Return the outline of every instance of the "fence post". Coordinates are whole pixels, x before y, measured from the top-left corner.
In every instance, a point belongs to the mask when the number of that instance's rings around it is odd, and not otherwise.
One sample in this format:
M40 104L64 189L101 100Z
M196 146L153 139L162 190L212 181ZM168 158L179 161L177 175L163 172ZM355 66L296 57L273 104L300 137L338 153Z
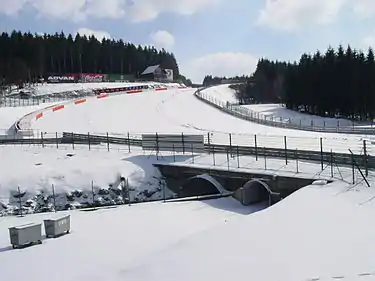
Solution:
M74 136L73 132L71 133L72 135L71 139L72 143L72 149L74 150L75 149L74 146Z
M174 143L172 146L173 152L172 150L173 156L173 162L176 162L175 149Z
M109 153L109 140L108 131L107 133L107 149Z
M229 149L226 150L227 154L226 152L227 156L226 154L227 158L227 160L228 172L230 169L230 164L229 159L230 161L229 156Z
M59 146L58 145L58 135L56 131L55 136L56 140L56 144L57 150Z
M298 153L298 149L295 150L296 164L296 171L298 175L299 172L299 168Z
M53 199L54 209L56 213L56 196L54 184L52 184L52 189Z
M237 167L240 168L240 164L239 153L239 147L237 144Z
M216 166L215 155L215 147L213 144L212 149L213 161L213 165Z
M193 144L191 144L191 148L192 160L193 165L194 163L195 159L194 161L194 155Z
M264 158L265 166L265 170L267 170L267 154L265 146L264 149Z
M331 148L330 155L330 160L331 174L331 178L335 177L334 176L333 165L333 153Z
M288 161L287 148L287 138L288 137L284 136L284 145L285 155L285 159L286 165L288 165Z
M159 159L158 160L159 150L159 139L157 131L155 137L156 135L156 157L158 161Z
M367 149L367 145L366 140L363 140L364 156L365 173L366 177L368 177L368 164Z
M208 154L210 154L211 147L210 146L210 132L207 133L208 141Z
M182 135L182 142L183 150L183 154L185 154L185 144L184 137L184 133L182 133L181 137Z
M128 147L128 152L131 153L130 139L130 135L128 131L127 135Z
M232 135L233 134L229 133L229 141L230 153L232 156Z
M258 153L257 140L257 136L255 133L254 137L255 147L255 151L256 161L258 161Z
M41 138L41 142L43 149L45 147L44 144L43 132L40 133Z
M352 164L352 183L355 184L355 169L354 158L354 154L351 154Z
M323 151L323 140L321 136L320 141L320 145L321 161L321 169L322 171L324 170L324 166Z
M90 138L90 134L88 131L88 144L89 152L91 149L91 145Z

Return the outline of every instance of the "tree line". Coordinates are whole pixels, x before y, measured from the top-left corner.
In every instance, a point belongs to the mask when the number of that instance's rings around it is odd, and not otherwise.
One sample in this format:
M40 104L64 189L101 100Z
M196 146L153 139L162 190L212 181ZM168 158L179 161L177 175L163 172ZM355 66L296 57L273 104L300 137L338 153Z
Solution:
M264 59L259 60L256 70L238 90L238 96L243 102L268 103L284 103L287 108L321 116L342 117L360 120L372 120L375 116L375 62L373 50L369 48L366 53L360 50L353 49L349 46L345 49L341 45L336 49L329 47L323 55L319 50L313 54L303 54L298 62L283 62Z
M71 73L122 74L131 74L137 76L148 66L159 64L164 68L173 70L175 79L180 79L179 68L176 59L173 53L168 52L164 49L158 50L150 46L137 46L122 40L106 39L99 41L93 36L82 36L78 34L74 37L70 34L66 35L62 32L51 35L47 34L43 35L14 31L10 33L3 32L0 37L0 84L6 84L35 81L42 77L49 75L59 75Z

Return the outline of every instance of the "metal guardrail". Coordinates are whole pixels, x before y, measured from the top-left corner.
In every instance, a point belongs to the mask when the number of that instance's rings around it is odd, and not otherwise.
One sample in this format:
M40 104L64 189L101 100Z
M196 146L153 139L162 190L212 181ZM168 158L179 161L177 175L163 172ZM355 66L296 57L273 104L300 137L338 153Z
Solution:
M344 165L349 166L353 165L353 158L361 168L368 169L375 169L375 156L357 154L353 156L349 153L342 153L319 151L298 150L264 147L242 146L225 145L205 142L205 152L212 154L219 153L242 156L250 156L276 158L288 160L301 160L325 163L329 163L333 162L338 165ZM122 145L130 147L135 146L142 147L142 140L134 138L129 135L125 138L117 137L105 136L86 134L82 134L63 132L62 137L50 138L46 138L4 139L0 139L0 144L6 145L13 144L31 144L35 145L54 144L77 144L90 145L107 144L109 149L109 144Z
M275 127L282 128L297 130L318 132L327 133L341 133L346 134L369 135L375 135L375 128L359 128L354 126L350 127L349 126L343 127L338 126L336 127L331 127L325 126L321 127L317 126L310 126L296 125L290 122L281 122L259 118L259 114L246 108L242 106L227 104L223 101L219 101L213 98L211 99L204 96L205 95L200 92L208 88L203 88L197 90L194 94L198 99L206 103L219 109L224 112L236 117L259 124Z

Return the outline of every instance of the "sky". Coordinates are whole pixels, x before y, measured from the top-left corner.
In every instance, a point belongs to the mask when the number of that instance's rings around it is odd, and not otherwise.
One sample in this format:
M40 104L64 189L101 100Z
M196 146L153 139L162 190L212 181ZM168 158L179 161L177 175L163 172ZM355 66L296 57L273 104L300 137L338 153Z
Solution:
M164 48L175 54L182 74L198 83L208 74L220 76L249 75L254 71L259 58L290 61L298 60L303 52L325 51L329 46L336 47L341 44L365 50L369 47L375 47L375 7L374 0L203 0L0 0L0 31L10 31L14 29L36 33L54 33L62 30L66 33L94 35L99 39L105 37L119 39L141 45L153 45L159 48Z

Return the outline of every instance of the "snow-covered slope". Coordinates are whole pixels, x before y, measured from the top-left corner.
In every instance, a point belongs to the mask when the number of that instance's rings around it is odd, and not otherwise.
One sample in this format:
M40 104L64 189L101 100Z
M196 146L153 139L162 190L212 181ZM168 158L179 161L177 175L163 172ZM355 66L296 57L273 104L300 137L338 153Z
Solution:
M204 91L205 94L211 97L224 102L234 103L238 103L238 101L236 97L235 96L235 92L234 90L229 88L230 85L226 84L221 85L208 88L205 90Z
M38 120L32 125L34 129L54 134L61 131L88 133L108 133L124 134L128 132L132 134L151 133L178 133L185 132L202 134L213 133L211 141L218 143L229 144L229 138L228 133L233 133L232 140L232 145L254 145L254 134L258 134L258 145L260 146L284 148L284 136L288 137L288 147L292 149L309 149L320 150L320 137L324 138L325 150L345 152L350 148L357 152L362 150L362 136L335 134L326 134L311 132L304 132L279 128L274 128L245 121L224 113L198 100L193 94L194 89L172 90L158 92L148 92L132 95L124 95L95 100L76 106L67 107L63 110L53 113Z

